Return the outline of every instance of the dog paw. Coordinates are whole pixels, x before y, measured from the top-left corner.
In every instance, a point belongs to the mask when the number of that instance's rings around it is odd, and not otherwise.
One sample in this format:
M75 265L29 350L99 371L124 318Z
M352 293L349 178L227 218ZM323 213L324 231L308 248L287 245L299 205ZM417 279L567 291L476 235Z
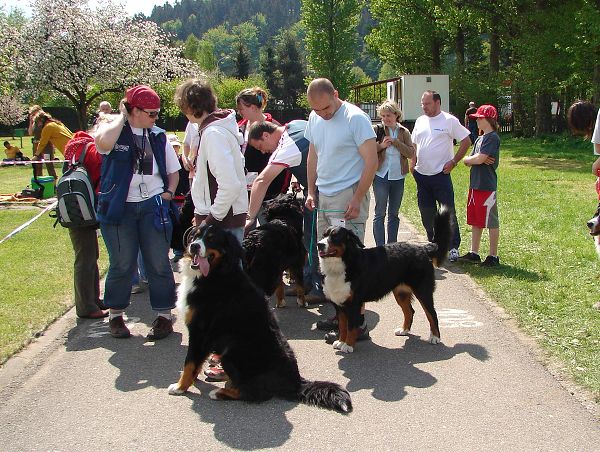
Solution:
M276 306L278 308L282 308L286 306L286 301L284 300L279 300L281 301L277 301Z
M408 329L401 328L397 328L394 330L394 334L397 336L409 336L410 334L410 330Z
M180 388L179 383L174 383L168 386L168 393L171 395L181 395L185 393L186 391Z
M217 388L219 389L215 389L209 392L209 395L210 399L215 400L219 400L219 398L218 391L221 389Z
M296 301L297 301L297 305L300 307L306 307L306 304L304 299L302 298L297 298Z
M441 339L433 334L430 334L429 340L428 340L430 344L439 344L441 341Z
M340 349L339 350L344 353L353 353L353 347L348 345L344 343L342 343L342 345Z
M338 340L337 340L333 342L333 348L338 350L341 349L342 345L346 345L344 343Z

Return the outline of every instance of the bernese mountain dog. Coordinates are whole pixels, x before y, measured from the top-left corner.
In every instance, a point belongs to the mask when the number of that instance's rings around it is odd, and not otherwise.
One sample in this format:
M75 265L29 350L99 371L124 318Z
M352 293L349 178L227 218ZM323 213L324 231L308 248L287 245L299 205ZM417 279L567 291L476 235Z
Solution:
M440 265L447 256L450 238L450 215L447 207L442 207L436 214L434 226L435 238L433 242L422 245L406 243L394 243L366 249L358 237L351 231L342 227L331 227L326 230L323 239L317 244L321 271L324 276L324 295L334 303L339 325L339 339L333 343L334 348L346 353L353 352L359 330L361 305L366 302L379 300L391 291L404 314L403 327L395 330L396 335L408 335L413 322L414 312L411 302L413 294L421 304L429 321L431 333L428 341L433 344L440 343L440 332L433 297L435 282L434 266Z
M590 235L594 238L595 245L597 253L600 257L600 202L593 217L587 222L587 226L589 230Z
M253 283L241 267L242 247L232 234L214 225L198 228L193 234L182 267L183 280L178 290L178 307L182 310L189 333L189 344L182 374L178 382L170 385L168 389L169 393L175 395L183 394L193 384L210 352L221 354L221 363L229 379L225 387L213 390L210 394L211 399L243 400L257 402L277 397L346 413L352 412L352 404L349 392L336 383L320 381L308 381L301 377L294 353L280 330L271 310L264 292Z
M283 278L283 271L288 270L291 278L295 280L296 286L297 303L301 306L305 306L305 299L303 279L303 268L307 257L307 253L303 240L303 222L302 203L297 199L295 194L281 194L265 203L265 214L267 222L248 233L243 241L246 257L245 269L252 280L269 296L276 294L276 307L283 307L285 303L285 298Z

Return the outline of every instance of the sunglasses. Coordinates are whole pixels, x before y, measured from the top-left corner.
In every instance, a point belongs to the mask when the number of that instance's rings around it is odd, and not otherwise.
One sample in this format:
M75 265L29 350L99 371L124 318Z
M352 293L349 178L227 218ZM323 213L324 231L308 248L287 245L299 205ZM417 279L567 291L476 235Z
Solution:
M160 110L153 111L149 111L144 109L139 109L142 111L146 113L150 118L155 118L159 116Z

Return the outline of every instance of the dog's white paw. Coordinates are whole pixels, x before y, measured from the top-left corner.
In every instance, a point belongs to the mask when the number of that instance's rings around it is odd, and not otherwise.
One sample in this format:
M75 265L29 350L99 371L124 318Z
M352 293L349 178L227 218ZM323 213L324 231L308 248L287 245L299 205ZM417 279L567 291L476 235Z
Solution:
M408 329L401 328L397 328L394 330L394 334L397 336L406 336L410 335L410 330Z
M305 301L301 298L297 297L296 301L298 306L303 307L307 306L306 305Z
M429 340L428 340L430 344L439 344L441 341L441 339L433 334L430 334Z
M348 345L344 343L342 343L342 345L340 349L339 350L344 353L353 353L353 347Z
M337 340L333 342L333 348L338 350L341 349L342 345L346 345L341 341Z
M219 400L219 396L218 398L217 393L219 391L219 387L218 389L213 389L215 390L210 391L209 396L212 400Z
M168 393L171 395L181 395L185 393L187 391L182 390L179 386L179 383L174 383L168 386Z
M285 299L280 300L282 301L277 301L276 306L278 308L282 308L286 306L286 302Z

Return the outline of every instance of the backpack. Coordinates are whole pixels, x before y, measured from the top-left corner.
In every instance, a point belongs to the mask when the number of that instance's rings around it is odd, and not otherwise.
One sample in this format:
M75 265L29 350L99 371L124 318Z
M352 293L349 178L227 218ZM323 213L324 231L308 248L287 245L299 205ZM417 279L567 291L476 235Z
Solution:
M59 180L56 186L56 194L58 202L55 212L56 222L54 226L58 223L67 228L76 228L97 225L96 212L95 213L96 197L89 175L83 164L88 147L87 143L77 162L72 162Z

